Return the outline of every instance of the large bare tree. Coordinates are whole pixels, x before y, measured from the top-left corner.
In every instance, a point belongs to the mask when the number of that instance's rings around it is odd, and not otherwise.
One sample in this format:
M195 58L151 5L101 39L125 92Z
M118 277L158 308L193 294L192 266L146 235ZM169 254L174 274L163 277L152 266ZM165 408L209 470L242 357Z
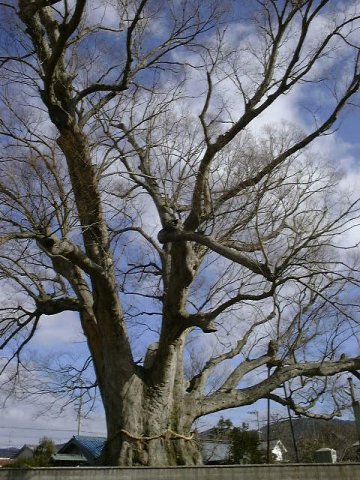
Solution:
M358 219L358 201L339 188L340 178L332 159L323 159L312 145L337 126L338 118L346 105L355 103L360 81L358 36L360 15L356 2L268 0L247 2L186 0L8 0L1 3L1 54L0 273L4 291L1 314L2 367L21 372L22 356L43 319L64 312L77 312L85 336L105 411L108 435L103 463L127 465L197 464L202 460L190 430L195 419L223 409L243 406L268 397L300 413L318 415L312 408L319 398L332 398L335 413L341 407L338 386L343 372L356 372L360 367L355 341L358 332L355 289L359 284L355 250L351 250L351 231ZM271 122L275 107L286 98L296 98L303 109L298 118L281 123ZM137 355L147 341L149 345L141 360ZM88 388L85 379L71 387ZM284 381L292 395L282 396Z

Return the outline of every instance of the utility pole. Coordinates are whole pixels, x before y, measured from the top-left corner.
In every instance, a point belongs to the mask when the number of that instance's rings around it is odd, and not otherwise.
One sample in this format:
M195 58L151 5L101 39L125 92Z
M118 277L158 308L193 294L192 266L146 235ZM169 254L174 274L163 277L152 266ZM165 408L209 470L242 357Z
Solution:
M268 397L267 400L267 463L270 464L271 462L270 440L270 397ZM268 378L270 377L271 367L270 363L268 366Z
M83 390L81 385L80 389L80 393L78 409L78 418L77 433L78 437L80 435L81 427L82 407L83 405Z
M291 410L289 404L287 404L288 417L289 421L292 439L295 453L296 462L299 463L299 455L297 445L294 428L292 419ZM284 382L283 387L285 398L286 401L288 399L287 394L285 383Z
M348 378L348 379L350 387L350 395L351 395L353 411L355 419L356 427L359 443L360 445L360 401L356 400L353 382L351 377Z

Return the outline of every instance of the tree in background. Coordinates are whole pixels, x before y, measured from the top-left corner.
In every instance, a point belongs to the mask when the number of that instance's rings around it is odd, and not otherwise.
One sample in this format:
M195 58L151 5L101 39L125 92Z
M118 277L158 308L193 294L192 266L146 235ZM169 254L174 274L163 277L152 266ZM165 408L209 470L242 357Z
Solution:
M34 457L33 457L36 463L40 466L45 466L49 464L52 455L56 452L56 448L54 443L50 438L44 437L43 437L37 446L34 451Z
M315 462L315 451L321 448L330 448L335 450L337 454L337 462L348 461L357 461L359 457L355 444L357 440L356 430L354 425L350 422L332 421L328 422L320 420L314 422L314 428L302 433L298 437L298 449L300 458L300 462L311 463Z
M47 437L43 437L39 443L36 447L34 451L33 457L29 458L21 458L9 464L8 467L13 468L25 468L40 467L44 467L48 466L51 462L51 456L56 452L56 448L54 443L51 439Z
M215 426L201 435L202 440L209 443L214 442L214 454L216 454L218 444L224 443L231 446L230 447L228 458L224 458L222 463L231 464L252 464L264 463L265 457L264 452L259 449L260 443L260 439L259 432L249 430L248 424L244 423L239 427L235 427L230 419L225 419L221 417Z
M265 458L264 453L259 449L260 443L259 433L256 431L249 431L249 426L244 422L241 427L234 427L231 431L229 438L231 442L231 455L232 463L237 464L257 464L264 463Z
M221 417L216 425L216 426L211 429L211 436L218 440L224 439L228 440L229 439L229 435L233 428L233 424L231 420L229 419L225 419Z
M83 399L97 388L104 406L108 437L102 461L110 465L165 465L201 463L200 454L190 432L195 419L224 409L249 405L263 397L310 416L321 398L331 414L340 412L342 373L360 369L360 358L347 341L359 335L354 292L359 283L357 258L352 253L351 230L359 221L358 201L342 186L335 159L323 159L314 145L335 128L346 105L355 102L359 87L358 2L327 0L230 2L179 0L21 0L1 3L1 46L0 279L3 293L0 325L2 379L11 391L34 393L33 383L21 383L21 374L35 371L43 392L64 398L78 391ZM26 350L44 320L60 324L66 311L78 316L90 354L83 364L55 362L46 367L46 378L42 377L35 358L26 358ZM300 113L284 122L269 121L280 104L294 98ZM284 397L278 387L287 381L292 395ZM345 346L351 355L343 356Z

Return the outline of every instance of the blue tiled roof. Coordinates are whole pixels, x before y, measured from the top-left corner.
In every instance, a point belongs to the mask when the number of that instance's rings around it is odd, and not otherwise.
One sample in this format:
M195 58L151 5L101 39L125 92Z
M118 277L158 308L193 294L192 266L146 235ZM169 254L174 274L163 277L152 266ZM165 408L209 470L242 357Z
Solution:
M105 437L99 437L85 436L79 435L73 437L75 441L80 447L86 451L85 454L87 453L91 455L95 460L100 456L105 443L106 439Z
M84 456L90 464L94 464L94 463L100 456L104 447L106 439L105 437L98 437L77 435L72 437L69 441L60 448L57 453L61 454L65 454L76 455L80 454Z

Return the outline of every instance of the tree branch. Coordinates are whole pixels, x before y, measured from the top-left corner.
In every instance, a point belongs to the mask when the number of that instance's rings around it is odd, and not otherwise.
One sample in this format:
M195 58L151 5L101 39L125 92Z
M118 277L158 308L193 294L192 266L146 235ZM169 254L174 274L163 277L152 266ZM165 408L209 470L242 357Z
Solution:
M167 243L181 241L191 241L206 246L211 250L228 259L245 267L251 271L262 276L269 281L273 281L273 276L271 271L268 266L249 257L229 247L224 246L211 237L207 236L201 234L180 229L175 229L172 231L167 231L164 229L158 233L158 239L160 243Z
M267 398L270 393L277 388L290 379L302 376L311 378L332 376L339 373L356 371L360 369L360 357L356 357L335 361L309 362L280 366L267 378L253 386L241 389L224 392L221 389L209 396L204 398L202 403L200 416L218 411L224 409L238 407L251 404L260 398Z

